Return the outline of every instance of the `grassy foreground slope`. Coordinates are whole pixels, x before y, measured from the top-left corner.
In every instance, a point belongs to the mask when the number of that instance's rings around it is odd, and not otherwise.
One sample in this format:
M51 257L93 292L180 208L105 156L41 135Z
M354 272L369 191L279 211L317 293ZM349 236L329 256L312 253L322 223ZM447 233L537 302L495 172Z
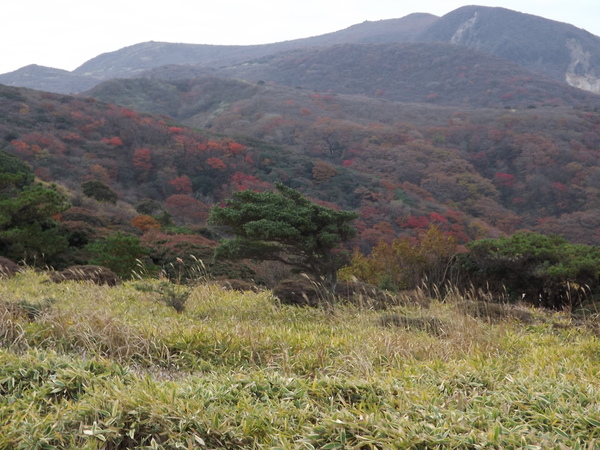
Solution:
M368 311L341 305L332 316L318 310L280 306L270 293L234 293L209 284L192 288L183 313L167 305L169 299L146 286L158 281L131 282L113 288L70 282L59 284L45 283L45 275L29 271L0 283L0 448L325 448L563 448L596 448L600 443L600 341L589 327L573 327L566 313L548 314L536 311L527 323L505 320L493 323L459 313L461 299L451 295L426 307L396 306L385 311ZM421 330L395 326L394 316L421 319L436 325ZM186 288L173 285L171 296Z

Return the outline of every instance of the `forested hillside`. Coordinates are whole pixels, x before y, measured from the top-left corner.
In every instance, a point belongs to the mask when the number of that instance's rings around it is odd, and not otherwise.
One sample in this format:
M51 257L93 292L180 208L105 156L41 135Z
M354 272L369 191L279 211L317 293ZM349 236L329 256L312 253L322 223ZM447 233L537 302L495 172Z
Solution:
M325 205L359 212L358 237L347 245L368 253L372 247L400 236L416 237L433 225L462 245L479 238L496 237L522 230L564 235L570 242L597 245L600 241L600 96L578 89L489 53L446 42L416 42L423 33L452 28L447 23L475 10L462 10L441 19L419 14L399 20L367 23L336 33L244 53L243 47L228 48L229 62L220 59L227 49L174 44L147 43L113 54L102 55L68 76L106 78L120 70L140 78L110 79L81 95L71 96L2 86L1 150L27 163L31 173L21 173L64 196L72 205L39 225L44 233L58 225L63 242L55 247L55 256L43 255L53 265L94 261L94 243L113 238L165 243L146 257L159 266L175 259L176 235L185 234L209 256L218 238L205 224L209 209L240 189L269 190L276 181L296 189ZM518 13L485 9L478 20L515 21ZM15 237L9 244L11 257L38 258ZM27 189L5 174L12 196L25 199ZM535 25L546 30L560 25L536 18ZM197 66L199 54L213 62ZM4 231L10 235L15 226L8 221ZM161 241L147 235L161 232ZM63 73L51 72L58 82ZM31 66L34 73L45 69Z
M293 154L317 160L323 168L318 191L298 179L292 182L313 194L329 192L345 169L377 177L383 184L376 189L360 186L360 203L342 205L360 208L368 235L373 234L372 227L391 225L393 233L405 233L407 229L432 224L431 212L441 215L434 222L447 226L462 215L477 218L469 227L456 230L462 241L487 234L525 229L563 234L573 241L592 244L598 243L599 207L598 115L595 111L570 107L544 106L514 109L441 107L428 104L393 103L385 100L268 86L210 77L172 84L154 79L163 88L150 91L165 93L161 101L152 101L144 93L147 80L112 82L97 88L93 94L119 100L133 107L149 105L156 112L159 104L168 104L170 113L185 123L220 133L246 135L277 145ZM338 202L338 197L330 194L328 201ZM430 209L420 199L430 199ZM375 241L385 233L370 238Z
M324 91L332 90L337 93L373 96L393 101L428 103L458 106L500 107L509 106L513 107L546 104L557 105L599 105L599 97L527 69L503 58L460 46L446 43L404 43L400 44L353 44L286 51L216 70L214 74L253 81L265 81L287 86Z

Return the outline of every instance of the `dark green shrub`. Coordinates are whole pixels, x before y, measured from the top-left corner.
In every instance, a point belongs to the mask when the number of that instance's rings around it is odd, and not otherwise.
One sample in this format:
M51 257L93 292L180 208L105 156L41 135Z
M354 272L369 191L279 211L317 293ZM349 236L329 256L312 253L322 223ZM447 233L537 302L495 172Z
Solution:
M85 195L98 201L101 202L116 204L119 195L103 182L95 180L91 180L83 183L81 185L82 190Z
M559 308L572 305L575 301L580 301L587 292L595 292L600 285L600 248L596 247L569 243L562 237L554 235L548 236L530 232L519 232L510 237L495 239L485 239L473 242L467 245L469 252L461 257L460 261L471 283L477 288L490 289L498 293L505 292L514 299L521 299L540 306Z
M48 186L34 182L34 177L30 167L19 159L5 152L0 152L0 255L5 256L15 261L25 260L29 263L53 264L53 258L65 250L68 245L66 237L52 217L65 210L70 206L66 197L54 186Z
M126 279L131 278L136 270L140 270L140 262L146 259L149 252L148 248L142 246L138 237L120 232L118 232L103 240L97 241L87 245L86 249L92 256L89 262L92 264L106 267L110 269L120 277ZM152 270L152 266L148 264L148 269Z
M135 207L135 209L139 214L152 215L162 212L163 209L161 203L155 200L146 198L140 201Z

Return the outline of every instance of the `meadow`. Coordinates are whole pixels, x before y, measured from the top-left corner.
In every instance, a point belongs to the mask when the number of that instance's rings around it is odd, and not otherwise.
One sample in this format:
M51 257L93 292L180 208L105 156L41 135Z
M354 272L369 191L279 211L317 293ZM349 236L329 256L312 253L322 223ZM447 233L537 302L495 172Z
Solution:
M182 286L158 280L133 280L111 287L82 282L48 283L46 274L30 270L0 281L0 449L82 448L87 449L147 448L383 449L394 448L600 448L600 343L597 311L552 312L521 307L505 308L506 314L474 314L465 306L479 294L467 298L452 290L431 300L419 291L420 302L401 301L382 311L351 305L337 305L334 312L283 305L269 292L232 292L210 283Z

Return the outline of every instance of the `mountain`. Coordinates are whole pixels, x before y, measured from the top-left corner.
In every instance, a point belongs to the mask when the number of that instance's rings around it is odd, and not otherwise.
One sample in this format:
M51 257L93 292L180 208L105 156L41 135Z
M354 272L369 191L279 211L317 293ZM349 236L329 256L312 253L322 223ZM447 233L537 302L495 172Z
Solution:
M428 43L439 42L461 46L511 61L533 72L584 90L600 94L600 38L571 25L501 8L466 6L451 12L440 18L429 14L412 14L403 18L361 23L339 31L318 36L263 45L233 45L227 46L157 42L145 42L96 56L70 73L65 71L21 70L0 76L0 83L65 93L85 90L102 81L114 78L140 77L145 71L164 66L181 65L200 67L204 70L236 67L230 71L239 71L242 64L268 58L281 58L290 52L352 44ZM257 67L251 67L249 73Z
M400 42L412 40L436 20L436 16L425 14L413 14L404 18L362 23L337 32L330 33L320 36L262 45L213 45L179 44L160 42L146 42L97 56L73 71L75 74L93 77L97 79L121 78L134 76L147 69L173 64L187 64L205 67L220 67L234 64L287 50L320 46L329 46L345 43Z
M435 22L424 32L415 39L422 41L437 41L451 43L468 47L505 58L525 67L576 87L600 94L600 38L586 31L565 23L558 22L498 7L464 6L445 15Z
M399 19L392 19L376 21L366 21L360 24L354 25L346 29L323 35L295 41L292 42L307 44L306 47L313 46L329 46L343 44L388 43L407 42L413 41L429 27L440 18L431 14L421 13L414 13Z
M417 14L404 19L361 24L344 31L357 42L345 43L342 33L310 38L305 42L330 42L326 45L300 45L298 40L279 44L279 51L265 51L270 46L234 47L146 43L97 57L72 73L30 66L27 70L62 77L81 77L99 84L75 96L0 85L0 149L26 162L39 181L59 184L74 206L57 217L74 247L75 260L85 261L85 243L119 231L143 236L149 226L173 230L174 226L193 228L197 239L215 238L205 226L209 208L241 189L266 190L279 181L330 207L357 211L358 238L350 244L366 252L379 242L398 236L416 237L432 224L461 242L527 230L565 235L572 243L600 244L600 96L572 86L493 53L431 37L425 42L421 37L435 32L443 18ZM500 17L506 10L465 9L479 17L485 12ZM180 246L179 237L162 237L165 246ZM401 23L402 33L391 33Z
M158 42L145 42L96 56L71 72L48 68L34 70L32 65L7 74L0 75L0 83L5 85L25 87L59 93L72 93L87 90L101 81L113 78L127 78L137 76L146 70L172 64L200 66L204 68L212 68L241 63L246 60L292 49L335 45L344 43L401 42L412 40L439 18L429 14L412 14L400 19L392 19L373 22L366 21L343 30L319 36L263 45L210 45Z
M68 71L64 70L41 66L33 64L26 66L15 71L0 75L0 83L8 86L23 87L45 91L65 94L81 92L91 88L99 82L89 77L78 75Z
M600 106L600 97L533 72L505 59L460 46L443 43L390 43L386 44L348 44L286 51L218 69L206 69L185 65L171 65L145 71L140 74L147 81L134 81L130 79L117 79L104 82L87 91L86 95L146 112L167 114L179 120L187 120L186 108L175 110L177 89L184 89L182 80L190 80L207 75L232 79L245 80L255 83L270 83L303 89L342 94L371 96L392 101L433 104L450 106L505 107L524 107L542 105L561 105L595 107ZM220 90L224 102L229 96L226 90ZM176 90L160 83L175 84Z
M543 76L507 60L485 53L460 46L443 43L403 43L399 44L347 44L282 52L216 70L214 74L253 81L262 81L320 91L377 96L393 101L412 102L428 102L446 105L503 106L524 106L548 103L574 105L598 105L599 97Z

